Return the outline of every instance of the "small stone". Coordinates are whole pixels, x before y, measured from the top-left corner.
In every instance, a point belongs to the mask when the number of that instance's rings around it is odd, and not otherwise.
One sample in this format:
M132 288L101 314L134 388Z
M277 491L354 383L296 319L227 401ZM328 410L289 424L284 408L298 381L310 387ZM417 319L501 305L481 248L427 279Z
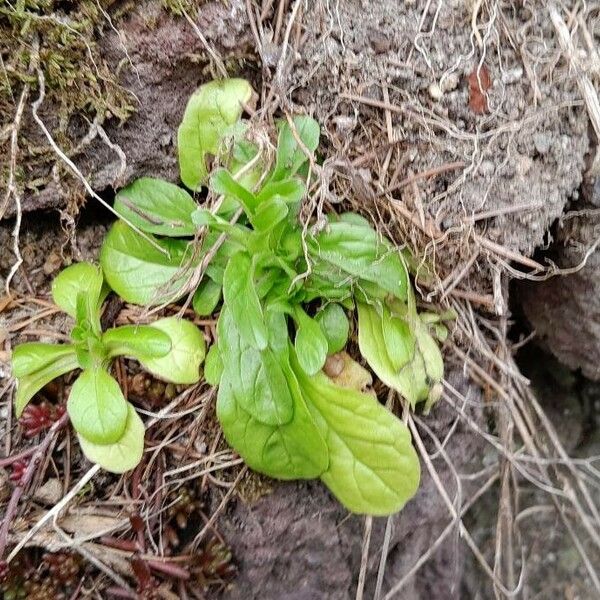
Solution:
M335 355L328 356L324 366L323 370L328 377L333 378L337 377L341 374L344 369L345 363L344 358L339 354L333 354Z
M62 264L62 258L57 252L53 251L47 258L43 266L43 270L46 275L50 275L54 273L59 269Z
M428 91L430 96L435 102L440 101L443 96L443 92L439 85L437 83L433 83L429 86Z
M384 35L378 32L373 32L370 36L370 43L372 48L376 54L383 54L387 52L391 49L392 45L391 41Z
M513 84L518 82L522 78L523 74L523 68L519 66L514 68L513 68L503 72L501 80L505 84Z
M440 87L443 93L449 92L454 90L458 87L460 80L459 74L455 72L442 79L440 83Z
M354 117L346 115L339 115L334 117L333 121L339 133L343 133L348 134L353 131L356 125L356 120Z
M482 177L486 178L490 177L494 174L495 170L495 166L493 162L489 160L483 160L479 168L479 172Z
M33 497L34 499L39 502L46 505L53 505L60 501L63 495L63 490L62 485L57 478L51 478L34 492Z
M530 170L533 165L533 161L530 157L523 155L518 157L516 167L519 175L523 176L527 174Z
M544 155L550 150L551 144L550 136L545 133L540 132L533 134L533 140L535 147L537 151L540 155Z
M595 206L600 206L600 177L596 177L593 181L590 187L590 192L588 200Z

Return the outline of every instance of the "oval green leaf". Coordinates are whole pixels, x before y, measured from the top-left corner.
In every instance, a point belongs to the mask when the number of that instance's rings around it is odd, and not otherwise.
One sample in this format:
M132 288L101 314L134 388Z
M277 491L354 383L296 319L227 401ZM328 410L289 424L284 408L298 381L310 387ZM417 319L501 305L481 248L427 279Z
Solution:
M380 236L372 227L361 225L356 221L339 220L329 223L326 229L313 238L308 240L310 253L357 280L361 279L375 284L380 288L400 299L406 300L408 288L408 275L403 259L399 251L393 248L388 240Z
M181 124L178 130L178 150L181 179L186 186L194 191L199 190L206 181L208 175L207 162L207 155L218 156L229 127L240 119L244 106L252 99L253 91L249 83L242 79L225 79L204 84L192 95L187 104Z
M246 344L261 350L267 348L268 333L253 277L254 270L251 258L245 253L238 251L229 261L225 270L223 282L223 290L224 302L229 310L236 327Z
M163 357L171 351L171 338L166 333L152 326L140 325L125 325L120 327L111 329L105 332L102 337L102 342L104 345L109 359L118 356L126 356L139 359L139 357L150 358L159 358Z
M309 116L300 115L293 117L295 132L286 120L281 120L276 159L276 164L270 178L270 182L280 181L293 176L308 160L304 150L297 142L297 136L312 155L318 146L320 134L320 128L318 122Z
M225 168L219 168L210 176L210 187L213 192L218 195L231 196L241 204L247 216L251 217L256 209L258 202L256 197L252 192L236 181L230 173Z
M169 317L155 321L151 326L169 335L172 344L170 352L161 358L153 358L141 356L138 359L143 366L155 376L169 382L181 384L192 384L198 382L200 378L200 366L206 356L206 346L203 334L193 323L176 317Z
M322 474L329 465L327 446L309 413L299 392L294 393L293 419L284 425L269 425L260 422L244 409L234 393L231 384L226 373L220 381L217 403L217 415L227 441L244 459L251 468L272 477L283 480L315 478Z
M110 444L116 442L122 436L126 426L127 418L127 403L117 382L102 368L85 369L73 385L67 403L67 410L72 423L77 432L88 440L98 444Z
M17 389L15 397L15 413L17 418L20 417L25 407L35 394L51 381L79 367L79 365L75 351L72 346L66 346L70 351L43 367L27 375L17 378Z
M96 444L79 434L78 437L82 451L88 459L110 472L120 474L135 468L139 463L142 457L144 445L144 424L131 404L127 403L127 418L124 431L119 440L111 444Z
M99 267L87 262L81 262L72 265L63 270L54 278L51 288L53 301L64 311L73 318L77 318L77 300L79 293L83 293L87 298L97 312L108 292L108 288L103 288L103 274Z
M301 308L297 308L294 312L294 318L297 324L295 343L296 352L300 364L307 374L313 375L322 369L327 357L328 349L328 342L319 324L314 320L306 315Z
M305 374L292 352L292 367L312 416L328 446L329 454L329 467L321 476L321 480L325 483L342 504L355 513L383 516L392 514L400 510L417 491L420 478L420 467L417 454L412 445L408 428L372 396L355 390L334 385L322 372L310 378Z
M379 313L373 306L357 301L358 317L358 338L360 352L381 381L402 395L414 408L419 401L426 400L429 394L429 384L424 362L421 352L412 352L410 360L402 363L401 368L395 368L394 363L389 353L384 332L384 327L392 327L391 323L383 322ZM400 346L391 350L397 362L403 350Z
M50 344L34 342L20 344L14 348L11 356L12 372L15 377L20 378L34 373L39 370L49 366L65 356L74 355L74 348L68 344Z
M173 239L155 240L156 244L163 249L164 254L123 222L117 221L112 227L105 238L100 255L100 260L107 282L116 293L128 302L145 305L153 305L160 304L166 300L171 301L178 299L187 280L188 257L193 255L191 242ZM189 268L193 267L200 258L190 261Z
M205 275L198 287L193 297L192 304L195 312L200 316L206 317L212 315L216 308L221 298L222 286Z
M315 319L320 326L324 334L327 341L329 355L339 352L345 347L348 339L350 326L348 318L342 306L336 303L331 303L326 305L323 309L316 314Z
M278 340L261 351L246 342L237 327L230 310L226 308L221 313L218 324L219 346L224 369L234 393L241 408L259 422L269 425L279 425L289 422L293 416L293 402L281 363L286 356L281 355L279 344L283 341L287 344L287 330L282 340ZM270 314L269 322L274 332L279 330L278 326L279 320Z
M194 235L196 228L191 219L191 214L197 207L192 197L183 188L163 180L148 177L144 177L136 180L118 192L115 199L114 209L125 219L141 230L149 233L174 237L189 236Z

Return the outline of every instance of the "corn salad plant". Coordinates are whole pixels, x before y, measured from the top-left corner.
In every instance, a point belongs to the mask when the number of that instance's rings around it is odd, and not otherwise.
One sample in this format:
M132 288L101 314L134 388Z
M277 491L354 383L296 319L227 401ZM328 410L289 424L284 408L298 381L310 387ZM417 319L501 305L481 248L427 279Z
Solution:
M119 191L114 207L124 219L115 223L104 241L100 260L108 285L127 302L156 306L193 293L192 306L201 317L218 313L217 338L206 355L205 378L218 388L217 414L227 440L251 468L281 480L319 478L350 511L382 516L398 511L417 491L421 469L406 426L354 377L330 378L323 369L329 359L347 347L352 317L356 316L360 353L381 381L401 395L412 408L424 401L427 411L439 396L444 366L436 338L443 340L447 331L436 314L418 312L404 255L357 213L331 214L322 223L301 223L300 210L309 186L320 134L319 124L307 115L277 122L277 146L273 158L242 115L255 94L246 80L233 79L203 84L189 100L177 135L181 181L193 193L208 188L208 201L199 205L187 189L161 180L143 177ZM348 358L350 373L361 368ZM141 236L126 221L145 233Z
M124 356L138 360L144 368L157 377L174 383L189 384L197 382L200 376L199 367L205 356L205 343L202 333L193 323L173 317L159 319L151 325L126 325L102 331L100 318L102 302L111 290L105 284L101 269L93 264L81 262L64 269L53 281L52 294L54 302L75 321L69 344L25 343L16 346L12 354L12 371L17 380L15 403L16 414L18 418L33 396L52 380L74 370L82 370L73 384L67 402L67 412L78 437L81 448L86 457L111 472L122 473L135 467L141 459L144 445L144 425L134 408L125 398L117 382L110 373L110 365L115 357Z

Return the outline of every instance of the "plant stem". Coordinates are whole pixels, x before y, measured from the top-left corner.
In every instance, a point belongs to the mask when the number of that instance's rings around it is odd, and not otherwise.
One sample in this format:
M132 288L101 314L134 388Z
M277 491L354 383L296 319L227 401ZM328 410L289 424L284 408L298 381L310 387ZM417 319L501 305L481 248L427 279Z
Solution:
M17 461L26 458L37 451L38 446L36 445L21 452L16 454L14 454L4 458L0 458L0 468L5 468Z

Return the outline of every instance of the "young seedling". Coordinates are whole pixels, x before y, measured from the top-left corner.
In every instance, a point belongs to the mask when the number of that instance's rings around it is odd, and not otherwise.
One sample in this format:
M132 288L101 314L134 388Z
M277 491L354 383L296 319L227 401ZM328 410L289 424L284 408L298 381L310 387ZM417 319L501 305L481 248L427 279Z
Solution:
M71 333L72 342L68 344L24 343L15 348L12 355L12 369L17 381L15 408L18 418L35 394L52 380L73 370L82 369L71 389L67 404L69 418L78 435L81 447L87 458L111 472L122 473L135 467L141 459L144 442L144 425L134 408L125 398L117 382L110 374L110 366L113 359L121 355L137 359L149 372L160 378L174 383L189 384L199 381L199 367L205 356L205 343L202 333L190 322L171 317L158 320L152 326L140 325L125 325L102 332L100 321L101 305L109 291L104 281L101 269L90 263L81 262L68 267L55 278L52 287L53 301L76 321Z
M217 413L226 438L251 468L279 479L321 479L347 508L358 513L385 515L401 509L417 490L421 470L407 427L369 393L337 384L322 371L328 357L344 349L351 329L348 315L357 309L359 350L378 377L414 406L424 400L428 409L438 397L444 364L432 333L444 338L446 329L430 316L418 314L404 256L362 217L353 213L329 215L324 225L304 227L299 217L320 135L318 123L306 115L278 123L278 143L272 164L250 140L250 129L241 118L244 103L253 95L249 85L237 79L203 85L189 102L179 132L179 154L182 182L194 191L206 186L217 204L199 206L184 189L158 180L141 179L120 191L114 208L148 234L162 236L154 241L166 251L162 253L120 221L113 226L104 243L100 259L110 286L127 301L143 304L159 304L166 293L170 300L187 294L194 275L202 275L192 301L199 315L210 315L222 304L217 326L218 340L208 352L204 376L218 388ZM206 160L213 157L212 170Z

